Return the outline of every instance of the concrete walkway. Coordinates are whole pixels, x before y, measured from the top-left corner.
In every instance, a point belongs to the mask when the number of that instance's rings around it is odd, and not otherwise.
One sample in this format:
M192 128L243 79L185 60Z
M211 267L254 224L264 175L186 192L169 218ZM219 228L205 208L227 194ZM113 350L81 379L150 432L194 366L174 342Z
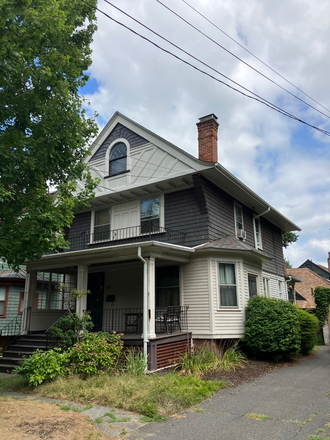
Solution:
M210 399L190 410L170 418L164 423L150 423L129 434L128 439L133 440L146 440L151 438L155 440L281 440L306 440L311 436L316 436L309 439L330 438L330 397L326 395L330 390L330 347L321 347L317 355L301 362L296 366L280 369L247 384L223 390ZM267 419L263 420L245 417L249 414L264 415Z

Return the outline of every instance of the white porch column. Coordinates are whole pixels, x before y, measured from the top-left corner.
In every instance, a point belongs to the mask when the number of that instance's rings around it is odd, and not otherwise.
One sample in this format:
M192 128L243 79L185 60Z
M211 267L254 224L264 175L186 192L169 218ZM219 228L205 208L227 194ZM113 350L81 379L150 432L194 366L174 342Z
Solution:
M147 273L148 295L148 318L147 335L148 339L156 337L155 326L155 258L151 257L147 261Z
M86 265L80 265L82 266L78 266L77 277L77 289L78 291L85 290L86 292L88 285L88 266ZM85 295L81 298L77 300L76 308L76 312L80 318L81 317L82 317L84 312L87 308L87 295Z
M24 299L22 308L25 312L23 314L21 331L24 331L24 334L27 334L27 331L30 330L32 316L32 312L34 308L35 304L36 293L37 285L37 271L31 270L32 271L27 271L26 276L25 288L24 295ZM30 307L30 309L25 311L26 307Z

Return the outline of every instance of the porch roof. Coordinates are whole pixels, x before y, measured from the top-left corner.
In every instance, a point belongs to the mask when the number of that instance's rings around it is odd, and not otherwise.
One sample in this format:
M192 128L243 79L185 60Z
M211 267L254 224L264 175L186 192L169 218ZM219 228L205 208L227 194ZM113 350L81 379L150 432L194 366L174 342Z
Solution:
M86 265L107 263L137 259L138 252L138 248L141 248L142 257L153 257L176 262L187 263L190 261L190 254L195 252L195 249L183 246L153 241L133 243L89 249L68 252L48 255L43 256L41 259L33 262L26 262L27 270L34 270L45 271L60 268L82 265Z

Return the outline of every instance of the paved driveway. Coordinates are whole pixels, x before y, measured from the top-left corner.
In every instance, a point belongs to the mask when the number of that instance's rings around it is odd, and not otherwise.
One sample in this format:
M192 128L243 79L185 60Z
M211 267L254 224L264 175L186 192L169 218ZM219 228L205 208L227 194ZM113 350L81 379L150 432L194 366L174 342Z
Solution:
M129 440L222 440L306 440L310 436L330 437L330 397L326 396L330 389L330 347L321 347L317 355L301 362L297 366L280 369L250 383L223 390L214 397L196 406L195 410L190 410L180 414L179 417L171 417L164 423L150 423L140 428L129 435ZM266 420L261 421L245 417L246 414L256 414L268 416Z

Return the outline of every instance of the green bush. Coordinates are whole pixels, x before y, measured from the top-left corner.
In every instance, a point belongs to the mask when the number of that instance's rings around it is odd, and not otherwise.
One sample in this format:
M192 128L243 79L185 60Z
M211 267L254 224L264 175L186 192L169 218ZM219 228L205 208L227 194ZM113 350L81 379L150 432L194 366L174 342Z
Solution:
M117 364L122 348L122 341L120 340L120 336L114 333L110 334L103 333L101 334L94 333L92 334L86 334L79 343L68 349L69 363L68 374L78 374L83 377L87 377L101 374L113 368Z
M21 366L17 367L14 371L14 374L21 374L24 379L28 382L29 386L37 386L46 381L49 381L59 376L65 376L67 373L67 369L69 362L69 357L67 353L61 353L60 349L53 349L55 350L43 351L37 350L32 356L25 358Z
M300 352L304 355L309 353L313 348L316 344L317 340L317 336L316 334L319 327L319 323L317 317L302 309L298 309L298 316L300 325L301 347Z
M256 357L267 357L276 361L296 355L300 350L300 345L301 341L299 321L297 308L287 301L256 296L249 300L246 310L246 315L245 330L243 342L251 354Z
M75 344L79 341L80 335L86 332L91 331L94 325L90 316L88 313L84 313L84 314L81 318L75 313L69 312L68 314L58 321L57 325L50 329L48 334L51 341L58 344L63 350L67 349Z

